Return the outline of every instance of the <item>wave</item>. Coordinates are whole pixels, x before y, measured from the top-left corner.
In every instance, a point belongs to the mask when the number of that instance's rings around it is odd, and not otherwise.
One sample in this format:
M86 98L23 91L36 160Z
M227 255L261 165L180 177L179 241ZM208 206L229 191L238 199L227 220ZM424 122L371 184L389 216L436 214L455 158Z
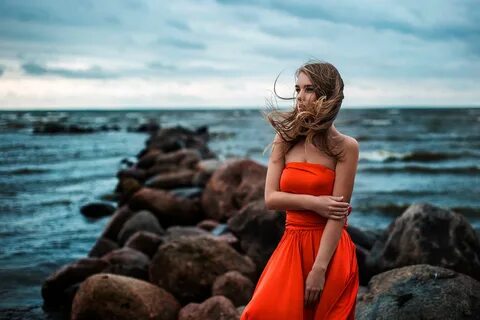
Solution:
M476 166L458 167L438 167L412 166L405 166L401 167L371 167L363 169L358 170L363 172L382 173L415 173L438 174L476 174L480 173L480 167Z
M417 151L409 152L402 153L385 150L374 150L376 151L362 152L360 154L360 159L363 160L377 162L385 162L404 161L406 162L411 161L426 162L446 160L463 158L471 156L478 157L477 153L469 151L457 152L456 153L450 152Z

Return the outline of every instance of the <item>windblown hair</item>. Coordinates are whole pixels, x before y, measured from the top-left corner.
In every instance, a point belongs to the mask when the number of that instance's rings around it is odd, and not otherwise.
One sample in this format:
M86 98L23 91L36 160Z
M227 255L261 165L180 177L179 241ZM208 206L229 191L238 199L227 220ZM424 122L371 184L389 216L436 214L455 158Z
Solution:
M288 111L280 111L272 101L267 101L267 111L262 112L264 116L281 138L279 142L273 142L273 144L281 143L285 145L282 148L284 156L300 140L305 139L306 143L311 143L324 152L329 156L339 160L343 157L343 151L336 152L334 149L340 145L330 137L329 130L337 116L344 98L343 90L344 88L344 83L338 71L332 64L321 61L309 61L297 69L295 73L296 79L302 71L308 76L312 83L316 99L313 103L307 104L300 111L296 106L296 98L295 94L292 98L284 98L279 96L276 91L275 86L279 76L277 76L274 85L274 92L275 96L283 100L294 100L293 109ZM272 151L274 147L271 142L264 150L264 154L268 146L272 145Z

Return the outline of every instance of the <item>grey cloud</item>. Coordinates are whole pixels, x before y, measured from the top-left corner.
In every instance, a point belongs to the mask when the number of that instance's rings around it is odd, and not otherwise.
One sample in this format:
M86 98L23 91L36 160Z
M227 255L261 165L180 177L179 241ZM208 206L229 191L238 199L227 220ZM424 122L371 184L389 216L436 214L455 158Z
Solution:
M26 63L22 65L22 69L28 74L35 76L40 76L55 75L67 78L81 78L96 79L115 78L119 76L113 73L107 72L103 70L97 66L92 67L86 70L71 70L60 68L51 68L43 66L39 64L33 63Z
M5 67L1 65L0 66L0 77L4 74L5 70Z

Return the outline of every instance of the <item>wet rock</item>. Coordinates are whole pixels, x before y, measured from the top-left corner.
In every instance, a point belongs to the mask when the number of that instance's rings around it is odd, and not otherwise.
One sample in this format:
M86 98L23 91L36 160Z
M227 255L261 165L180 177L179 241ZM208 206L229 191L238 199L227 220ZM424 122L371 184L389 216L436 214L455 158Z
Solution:
M68 124L57 122L51 121L46 122L40 122L34 124L33 133L36 134L74 134L91 133L96 131L94 128L86 126L84 127L74 124Z
M123 247L123 248L115 250L102 257L102 260L109 262L110 265L106 268L104 270L105 273L111 273L135 278L143 280L148 280L148 268L150 261L149 257L143 253L139 251L127 247Z
M118 244L115 242L109 239L108 238L100 237L92 248L88 255L90 257L97 257L99 258L112 251L119 248Z
M141 252L145 254L151 258L156 252L159 246L163 243L163 239L157 234L146 231L138 231L129 238L125 244L125 246L136 250Z
M251 280L239 272L234 270L235 271L230 271L216 278L213 284L212 289L212 296L221 295L226 297L232 301L235 306L239 306L246 305L250 300L253 294L255 286Z
M121 206L128 202L131 197L142 188L142 186L141 182L133 178L121 178L118 183L115 189L115 191L118 195L118 202L120 206Z
M100 217L112 215L115 211L115 207L110 203L104 202L94 202L82 206L80 210L83 215L89 218L100 218Z
M135 168L144 169L146 170L154 165L156 157L164 152L160 151L162 150L154 149L147 149L145 153L140 156Z
M263 199L252 202L245 206L234 216L228 220L228 226L234 235L240 239L240 246L247 255L252 258L257 266L257 272L259 275L264 268L268 260L278 244L284 232L285 226L285 213L267 209Z
M128 178L132 178L140 182L143 182L146 178L146 170L134 167L131 168L123 169L117 172L117 178L120 179Z
M400 320L421 319L438 319L447 317L449 319L475 319L480 313L480 282L468 276L449 269L423 264L394 269L374 276L369 283L368 291L359 298L356 310L356 320L371 319L396 319Z
M118 235L118 243L122 245L135 233L139 231L147 231L155 234L160 235L164 234L165 232L154 215L148 211L144 210L136 213L129 219L126 221Z
M209 218L224 222L229 218L233 216L245 205L255 200L264 198L264 187L267 168L251 160L245 160L230 160L225 162L211 177L208 182L202 195L202 206L208 219Z
M193 237L183 237L167 242L158 248L157 252L153 258L149 269L150 277L150 282L158 285L175 295L183 305L190 302L201 302L210 296L213 282L220 275L232 270L236 270L251 278L255 275L255 266L251 259L238 253L226 243L212 239L211 236L205 237L195 236Z
M229 299L223 296L214 296L201 303L190 303L180 310L178 317L178 320L195 320L199 319L206 320L216 320L220 319L225 320L238 320L239 316L238 312L235 307Z
M215 156L209 149L207 145L208 139L208 128L204 126L195 130L191 130L180 126L174 126L176 127L163 128L150 137L147 141L147 148L154 148L162 150L164 153L176 151L182 149L194 149L199 151L202 159L214 158Z
M375 274L383 271L408 265L425 263L445 267L471 276L480 280L480 242L471 226L463 215L428 204L413 204L389 226L380 239L375 242L366 261L367 267Z
M158 189L170 189L177 188L188 187L192 186L192 181L195 171L186 169L180 169L179 171L173 172L168 173L158 174L151 178L146 181L144 185L147 187Z
M89 320L93 319L112 320L129 320L133 319L140 320L176 320L179 311L181 307L176 298L162 288L153 285L147 282L122 276L110 274L99 274L88 278L80 287L74 299L72 309L71 320Z
M134 210L147 210L153 213L157 218L162 227L166 228L172 225L194 225L204 218L203 213L198 199L189 199L177 197L166 191L147 188L143 188L130 199L129 206Z
M47 308L52 308L60 306L58 305L70 304L72 300L68 300L69 295L66 295L65 292L68 288L82 281L91 275L101 272L109 266L109 262L96 258L84 258L75 262L65 265L48 277L43 284L41 291L44 302L44 306Z
M120 231L127 220L131 218L136 212L129 209L128 205L124 205L117 209L105 228L101 236L101 237L109 239L116 242Z

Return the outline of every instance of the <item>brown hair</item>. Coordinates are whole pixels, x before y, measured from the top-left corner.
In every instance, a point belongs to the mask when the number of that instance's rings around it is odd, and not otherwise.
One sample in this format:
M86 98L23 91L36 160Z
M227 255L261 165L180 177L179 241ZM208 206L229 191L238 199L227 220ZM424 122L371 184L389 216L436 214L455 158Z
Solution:
M280 111L271 100L267 102L267 111L262 112L264 116L281 138L281 142L287 147L282 148L284 156L292 147L304 137L307 143L311 143L324 152L329 156L338 160L343 157L343 151L335 152L332 146L329 142L332 138L329 133L329 129L332 125L338 114L344 97L343 91L344 87L344 83L338 71L332 64L321 61L309 61L298 68L295 73L295 79L302 72L306 74L312 82L314 91L316 95L316 101L306 105L301 111L296 108L296 97L288 98L280 97L275 90L275 86L279 76L277 76L274 85L274 92L275 96L283 100L294 100L293 110L287 111ZM265 151L271 143L263 150Z

